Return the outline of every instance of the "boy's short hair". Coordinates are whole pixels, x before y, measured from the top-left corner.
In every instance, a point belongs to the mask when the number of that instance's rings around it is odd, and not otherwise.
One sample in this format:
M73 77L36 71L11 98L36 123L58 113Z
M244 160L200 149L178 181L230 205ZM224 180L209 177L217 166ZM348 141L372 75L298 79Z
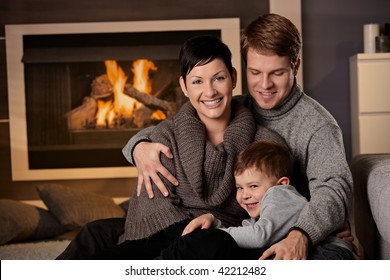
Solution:
M239 153L235 161L234 170L234 175L237 176L242 174L246 169L253 168L265 173L268 176L273 176L277 178L292 176L294 165L294 159L287 146L275 142L267 141L261 141L252 143Z

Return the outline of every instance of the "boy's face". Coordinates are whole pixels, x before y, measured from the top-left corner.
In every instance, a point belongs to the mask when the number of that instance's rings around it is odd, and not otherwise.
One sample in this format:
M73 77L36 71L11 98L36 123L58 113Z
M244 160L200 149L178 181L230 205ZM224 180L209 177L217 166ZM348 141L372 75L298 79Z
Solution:
M300 61L293 65L287 56L270 55L260 54L250 47L247 54L247 66L246 71L248 88L251 95L262 109L272 109L278 106L289 94L294 83L294 78L298 70Z
M278 183L278 179L274 177L269 177L264 173L254 168L249 168L239 175L235 176L236 186L236 198L241 207L247 211L250 217L254 218L258 218L260 216L261 204L263 197L267 190Z

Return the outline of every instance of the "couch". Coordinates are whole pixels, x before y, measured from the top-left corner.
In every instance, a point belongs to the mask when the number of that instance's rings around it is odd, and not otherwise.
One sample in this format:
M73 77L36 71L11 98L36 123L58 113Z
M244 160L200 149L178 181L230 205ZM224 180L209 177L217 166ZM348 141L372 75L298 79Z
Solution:
M354 218L355 234L362 248L364 259L371 259L375 260L382 259L390 260L390 154L361 154L354 157L351 161L350 166L354 182L354 212L353 214Z

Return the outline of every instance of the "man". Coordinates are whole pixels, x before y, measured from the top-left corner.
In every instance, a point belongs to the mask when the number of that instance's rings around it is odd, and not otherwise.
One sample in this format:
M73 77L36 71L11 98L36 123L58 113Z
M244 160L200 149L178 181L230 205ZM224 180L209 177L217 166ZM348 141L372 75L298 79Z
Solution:
M295 226L291 228L288 236L265 251L261 258L264 259L274 255L274 259L310 259L310 254L321 255L326 259L339 258L351 252L347 247L329 248L324 239L338 231L338 236L353 241L349 229L342 231L348 221L352 195L352 177L345 156L341 130L336 121L325 108L302 91L295 78L300 65L301 38L299 32L292 22L286 18L275 14L267 14L256 19L244 30L241 44L243 57L246 63L247 82L250 95L237 96L253 113L258 123L278 133L285 139L295 158L295 175L292 179L292 184L310 201L303 209ZM139 175L137 188L139 193L143 183L152 199L151 179L163 194L168 195L160 175L176 185L180 183L160 163L160 152L169 158L173 156L167 147L157 143L144 142L149 130L145 130L130 140L124 152L129 161L135 163L138 169Z

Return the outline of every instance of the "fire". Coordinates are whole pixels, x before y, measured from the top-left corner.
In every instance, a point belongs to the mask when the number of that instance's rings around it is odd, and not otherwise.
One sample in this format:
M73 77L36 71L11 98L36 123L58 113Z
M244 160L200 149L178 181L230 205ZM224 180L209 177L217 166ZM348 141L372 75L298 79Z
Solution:
M97 101L98 111L96 115L96 125L99 127L105 127L106 125L106 116L108 116L110 111L112 111L112 102L110 101L105 102L101 100L99 100Z
M158 120L162 120L166 119L166 115L160 110L156 110L151 116L151 119Z
M148 80L149 71L154 70L152 71L157 71L157 68L152 61L145 59L142 59L134 61L132 71L134 75L133 83L133 87L142 92L150 94L152 90L151 82L149 78Z
M124 89L128 78L123 70L116 61L111 60L104 61L106 68L108 80L112 86L114 101L106 101L98 100L97 104L98 108L96 115L96 123L98 127L115 127L115 120L121 117L126 118L131 117L136 110L143 106L140 102L124 93ZM133 62L133 66L131 70L134 74L133 83L134 88L141 92L149 94L152 92L152 84L149 78L149 72L158 70L152 61L145 59L140 59ZM160 111L156 111L152 114L151 118L159 120L165 119L166 117L164 113Z

